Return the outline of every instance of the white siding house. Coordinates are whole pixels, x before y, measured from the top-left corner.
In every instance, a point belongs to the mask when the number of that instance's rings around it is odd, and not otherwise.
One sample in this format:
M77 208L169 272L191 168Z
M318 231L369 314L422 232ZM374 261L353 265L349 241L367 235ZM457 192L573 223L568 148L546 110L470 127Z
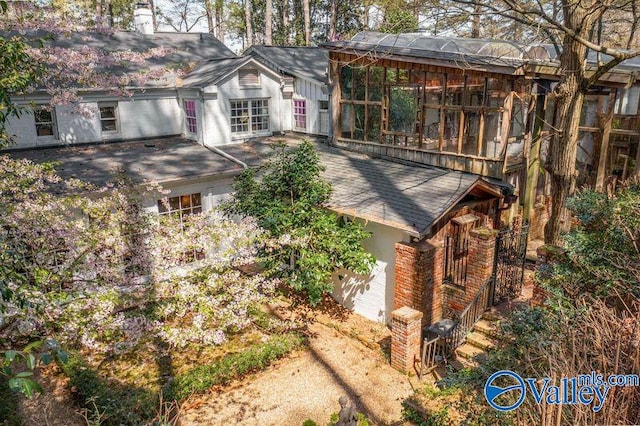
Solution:
M85 97L79 106L56 106L50 109L45 98L37 98L19 101L26 110L19 118L10 118L8 125L8 133L14 135L15 144L12 148L28 148L40 146L67 145L120 140L129 140L178 135L182 133L181 123L178 118L182 113L176 100L175 91L165 90L156 90L133 95L131 98L120 99L105 95L101 97ZM29 105L32 101L38 106L32 110Z
M289 122L286 130L309 134L329 135L329 96L327 74L328 58L325 52L317 47L261 46L256 45L248 49L245 54L253 57L262 63L293 79L293 92L288 102L292 112L284 116Z
M255 137L261 137L288 130L287 122L283 120L286 108L283 98L292 90L285 84L282 76L250 57L207 61L196 68L181 82L178 88L179 97L183 102L188 99L195 100L198 120L198 133L188 135L204 145L215 146L236 143Z
M367 221L364 228L373 235L362 244L366 250L375 256L377 262L368 276L362 276L344 271L336 272L333 277L334 285L333 298L345 307L352 310L369 319L377 322L390 323L391 313L394 309L395 257L395 243L404 241L408 241L408 236L403 231L390 226Z

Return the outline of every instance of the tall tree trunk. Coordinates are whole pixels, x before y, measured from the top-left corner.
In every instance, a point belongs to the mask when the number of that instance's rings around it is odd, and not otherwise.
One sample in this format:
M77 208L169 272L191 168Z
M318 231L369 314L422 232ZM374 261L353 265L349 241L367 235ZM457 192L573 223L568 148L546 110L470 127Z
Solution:
M204 0L204 6L206 17L208 29L208 32L211 33L215 34L214 7L211 1L212 0Z
M472 20L472 25L471 38L480 38L481 15L481 4L478 2L474 2L474 8Z
M337 0L330 0L330 11L329 34L329 40L332 41L336 40L337 33L336 29L337 25ZM365 19L367 23L365 25L365 29L368 28L368 8L365 1Z
M245 0L245 16L246 38L246 44L245 48L249 48L253 43L253 35L251 13L251 0Z
M285 39L285 44L291 44L291 38L290 21L289 0L282 0L281 4L282 10L282 24L284 29Z
M552 205L551 214L544 231L545 244L559 244L561 232L566 231L570 225L570 217L566 208L567 199L574 193L576 185L576 172L575 168L578 142L580 117L584 100L584 94L586 90L585 63L587 48L566 34L563 41L563 51L560 58L562 78L554 91L556 98L556 107L554 123L556 129L560 130L559 134L553 139L550 147L548 171L550 173ZM577 29L578 35L587 38L589 29L594 25L595 14L580 6L576 6L570 0L563 2L572 4L572 12L564 14L567 18L569 27Z
M272 16L273 4L272 0L266 0L265 11L265 44L272 45Z
M310 0L303 0L304 25L305 45L309 47L311 39L310 18Z
M157 20L155 4L154 5L154 0L148 0L149 6L152 12L152 20L154 32L158 30L158 24Z
M216 36L220 41L224 43L225 37L225 27L223 22L224 16L224 0L215 0L215 18L216 32Z
M98 27L102 27L103 23L103 9L102 0L97 0L96 3L96 26Z

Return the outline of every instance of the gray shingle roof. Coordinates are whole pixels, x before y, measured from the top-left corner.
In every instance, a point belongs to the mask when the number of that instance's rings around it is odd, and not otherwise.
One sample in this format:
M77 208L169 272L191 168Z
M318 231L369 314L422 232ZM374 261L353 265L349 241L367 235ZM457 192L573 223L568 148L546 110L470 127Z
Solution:
M151 37L142 35L133 31L120 31L112 34L100 33L73 33L63 36L57 36L50 40L46 40L44 43L53 47L79 49L85 46L106 51L121 51L130 50L134 52L144 52L150 49L159 48L169 48L172 52L164 56L152 57L142 63L116 63L107 70L116 74L132 73L151 68L165 68L169 71L165 79L148 82L149 86L173 87L176 75L174 71L189 68L202 61L215 60L239 57L214 36L208 33L191 33L157 32ZM39 31L26 34L27 37L36 39L47 36L44 32Z
M112 34L96 33L74 33L66 37L57 37L51 41L52 45L67 48L77 48L86 46L113 51L120 50L130 50L138 52L160 47L173 49L172 54L152 60L161 65L166 65L180 63L186 63L195 61L233 57L238 57L219 40L211 34L204 33L157 32L152 36L144 36L134 31L119 31Z
M417 236L428 233L432 225L458 203L463 196L479 183L487 184L477 175L424 166L404 164L371 158L365 155L332 147L316 141L315 145L325 169L323 177L332 184L333 190L329 207L337 212L398 228ZM224 151L239 158L251 166L258 166L273 153L272 144L280 140L292 145L298 144L300 139L292 138L273 137L253 140L243 145L229 146L223 147Z
M223 175L223 174L240 172L243 167L191 141L177 137L169 138L100 144L96 145L85 145L24 150L25 151L12 150L5 153L15 158L25 158L37 163L46 162L56 162L55 170L64 179L75 178L98 186L102 186L115 179L120 171L124 171L136 184L146 181L166 182L199 177Z
M181 85L183 87L191 87L202 88L216 83L234 70L240 67L252 59L248 57L238 57L215 60L211 60L201 63L183 77Z
M258 60L266 65L276 69L280 72L304 79L311 80L326 84L328 80L327 74L328 56L324 50L318 47L269 46L259 45L254 45L245 52L245 55L252 55Z

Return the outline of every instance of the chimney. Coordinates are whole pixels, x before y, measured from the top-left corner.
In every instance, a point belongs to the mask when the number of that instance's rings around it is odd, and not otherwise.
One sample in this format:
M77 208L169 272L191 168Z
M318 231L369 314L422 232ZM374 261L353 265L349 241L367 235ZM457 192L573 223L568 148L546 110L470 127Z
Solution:
M153 14L149 7L148 2L139 2L136 4L136 8L134 12L134 20L135 30L139 33L145 36L153 36L154 32L153 23Z

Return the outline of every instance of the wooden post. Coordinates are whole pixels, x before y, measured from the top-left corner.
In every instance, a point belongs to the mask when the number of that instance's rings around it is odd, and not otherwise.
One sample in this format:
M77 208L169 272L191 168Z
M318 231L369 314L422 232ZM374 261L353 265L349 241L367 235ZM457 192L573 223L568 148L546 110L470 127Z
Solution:
M602 139L599 157L599 161L596 180L596 191L603 191L607 170L608 150L610 137L612 126L617 90L615 90L609 94L607 114L606 113L604 125L602 131Z
M540 165L540 153L542 141L542 131L544 127L544 121L547 103L546 100L546 94L540 93L536 95L535 114L534 123L531 141L531 146L527 170L527 177L525 189L523 219L530 222L535 203Z
M340 65L337 57L332 52L330 55L330 65L329 74L331 88L330 105L330 109L331 123L329 131L330 137L334 142L340 129L340 105L339 101L340 95Z
M502 140L503 145L501 154L501 158L503 161L502 176L504 179L504 174L506 173L507 163L507 154L508 148L511 119L513 99L513 92L510 91L505 100L503 113L502 120L501 134Z

